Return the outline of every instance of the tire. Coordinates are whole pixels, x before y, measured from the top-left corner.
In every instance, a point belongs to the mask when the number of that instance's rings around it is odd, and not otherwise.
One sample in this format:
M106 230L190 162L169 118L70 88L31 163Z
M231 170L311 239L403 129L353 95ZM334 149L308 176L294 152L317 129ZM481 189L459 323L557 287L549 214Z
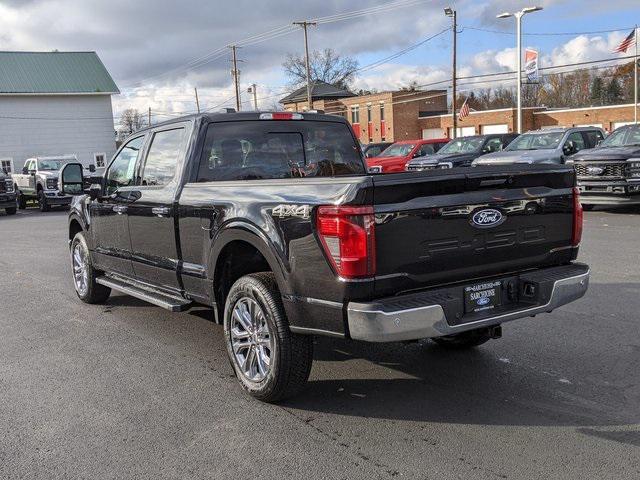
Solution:
M73 277L74 287L78 296L83 302L91 304L98 304L103 303L110 297L111 289L95 282L99 274L93 267L90 260L89 251L84 232L78 232L73 239L70 247L72 273ZM79 285L80 281L79 274L81 275L84 282L82 287ZM83 270L78 270L79 264L82 265Z
M17 211L17 208L15 207L8 207L10 208L5 208L5 211L6 215L15 215Z
M256 399L266 402L277 402L294 396L305 386L310 373L313 357L313 340L311 336L295 334L290 331L280 294L273 274L268 272L247 275L236 281L230 290L225 303L224 318L224 329L225 341L231 365L242 388Z
M41 212L49 212L51 208L47 201L46 196L43 190L39 190L37 194L38 201L39 207Z
M500 334L496 335L494 326L494 329L490 329L486 328L468 331L458 334L432 338L431 340L441 347L454 350L460 350L472 348L479 346L494 338L499 338Z
M17 205L20 210L22 210L26 209L26 200L22 193L17 189L17 185L15 188L17 193Z
M590 211L594 210L595 206L596 205L590 204L583 204L582 207L584 211Z

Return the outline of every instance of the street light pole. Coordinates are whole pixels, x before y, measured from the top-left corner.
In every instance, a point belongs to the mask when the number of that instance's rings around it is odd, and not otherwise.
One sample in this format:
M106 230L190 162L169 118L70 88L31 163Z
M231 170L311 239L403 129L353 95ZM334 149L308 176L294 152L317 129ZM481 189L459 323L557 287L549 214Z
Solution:
M452 52L452 126L453 124L452 133L452 137L454 140L457 136L457 112L456 114L457 107L456 103L457 89L457 12L450 7L444 8L445 15L452 18L452 33L453 37Z
M537 6L532 7L527 7L517 12L512 13L506 12L496 16L500 19L514 16L516 20L516 41L517 63L516 69L517 91L517 133L522 133L522 17L527 14L542 10L544 8Z

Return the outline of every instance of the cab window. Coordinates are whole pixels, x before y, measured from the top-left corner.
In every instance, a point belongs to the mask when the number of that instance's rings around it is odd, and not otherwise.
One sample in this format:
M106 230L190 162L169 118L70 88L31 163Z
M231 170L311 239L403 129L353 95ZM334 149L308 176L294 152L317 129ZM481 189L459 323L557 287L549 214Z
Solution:
M134 183L136 163L140 152L144 144L144 135L131 140L125 145L114 159L111 164L106 175L105 186L105 191L106 195L110 195L114 193L120 188L133 185Z
M577 152L585 148L585 141L580 132L573 132L568 136L567 140L568 141L564 144L567 145L569 141L572 141L575 147L574 153L575 152Z

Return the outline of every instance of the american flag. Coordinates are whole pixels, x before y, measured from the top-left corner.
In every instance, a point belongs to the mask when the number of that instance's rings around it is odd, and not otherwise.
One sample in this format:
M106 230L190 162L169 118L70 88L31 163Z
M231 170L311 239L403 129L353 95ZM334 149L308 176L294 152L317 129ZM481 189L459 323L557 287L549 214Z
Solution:
M626 53L629 48L636 44L636 29L634 29L613 51L615 53Z
M465 99L465 101L462 106L460 110L458 118L461 120L466 117L470 115L470 109L468 103L468 99Z

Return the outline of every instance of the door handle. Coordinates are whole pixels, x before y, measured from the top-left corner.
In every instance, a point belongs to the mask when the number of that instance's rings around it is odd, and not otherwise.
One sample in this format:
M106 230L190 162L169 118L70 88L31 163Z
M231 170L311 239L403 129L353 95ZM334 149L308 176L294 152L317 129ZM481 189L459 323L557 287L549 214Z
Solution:
M127 207L122 205L116 205L112 207L112 209L113 211L120 215L121 214L125 213L127 211Z
M153 207L152 209L152 213L160 217L169 215L170 211L170 207Z

